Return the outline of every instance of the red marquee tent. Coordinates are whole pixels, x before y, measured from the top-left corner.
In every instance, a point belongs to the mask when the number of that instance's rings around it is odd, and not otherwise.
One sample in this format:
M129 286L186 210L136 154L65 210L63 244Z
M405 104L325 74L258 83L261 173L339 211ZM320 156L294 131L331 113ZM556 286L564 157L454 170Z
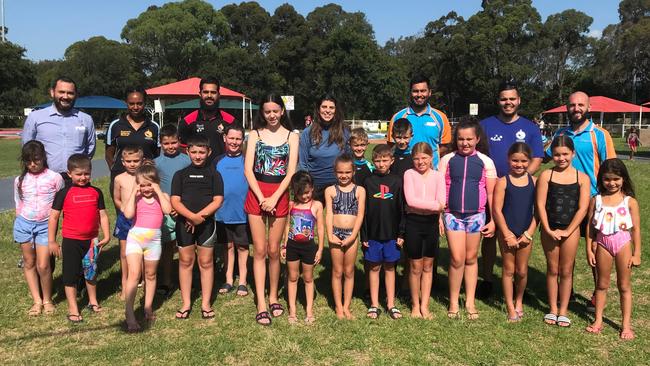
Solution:
M637 105L602 96L594 96L589 98L591 112L614 113L634 113L641 112L648 113L650 112L650 108L644 107ZM557 113L566 113L566 104L543 112L544 114Z
M192 99L198 97L200 78L196 77L152 88L146 90L148 96L170 99ZM221 96L225 98L245 98L245 95L236 91L221 86L219 92Z

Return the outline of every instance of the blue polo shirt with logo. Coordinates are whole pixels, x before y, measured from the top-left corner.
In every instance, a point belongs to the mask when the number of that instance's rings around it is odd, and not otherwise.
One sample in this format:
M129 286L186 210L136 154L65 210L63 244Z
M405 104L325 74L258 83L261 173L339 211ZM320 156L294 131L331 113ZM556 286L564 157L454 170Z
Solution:
M491 116L481 121L480 123L487 137L489 145L489 156L494 161L498 177L502 177L508 174L509 170L508 153L509 148L516 142L524 142L532 149L532 158L544 158L544 153L541 132L536 124L528 119L520 116L513 123L506 123L502 121L496 116Z

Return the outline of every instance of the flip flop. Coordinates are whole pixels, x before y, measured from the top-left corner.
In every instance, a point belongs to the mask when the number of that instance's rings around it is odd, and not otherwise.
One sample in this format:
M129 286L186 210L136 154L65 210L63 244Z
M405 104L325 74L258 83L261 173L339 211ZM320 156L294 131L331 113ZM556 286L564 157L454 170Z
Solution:
M67 316L67 320L72 323L74 324L78 324L83 322L83 318L78 314L68 314Z
M226 294L232 292L234 289L233 285L228 283L224 283L220 288L219 290L219 294Z
M187 320L189 317L191 310L192 309L182 310L178 309L175 316L175 319L180 320Z
M282 305L278 303L274 303L270 304L271 315L274 317L279 317L283 315L284 311L284 309ZM276 315L276 311L279 311L280 313Z
M603 326L596 326L590 325L585 328L586 332L593 334L601 334L602 330L603 330Z
M54 304L50 301L45 301L47 302L43 302L43 313L47 315L50 315L55 313L56 308Z
M558 317L556 314L549 313L545 315L544 314L543 320L546 324L551 325L557 325Z
M91 310L94 313L98 313L102 311L102 307L100 305L96 304L90 304L90 302L87 306L87 309Z
M560 327L567 328L571 326L571 321L568 317L564 316L558 316L557 319L557 325Z
M43 305L40 303L34 303L30 308L28 311L28 315L33 317L35 316L39 316L42 312Z
M389 309L389 315L393 320L400 319L402 316L401 311L395 307L393 307Z
M369 307L367 311L367 317L374 320L379 318L381 312L379 308L372 306L374 307Z
M459 317L459 311L454 311L456 312L450 311L447 312L447 317L450 319L458 319Z
M215 313L213 309L205 310L201 309L202 319L212 319L215 317Z
M270 326L272 322L271 314L267 311L263 311L259 313L258 313L255 318L256 322L260 325L266 326ZM268 320L268 322L263 322L263 320Z
M241 297L244 297L248 295L248 287L245 285L238 285L236 294Z
M472 312L468 311L467 315L467 319L470 320L476 320L480 317L478 312L476 311Z

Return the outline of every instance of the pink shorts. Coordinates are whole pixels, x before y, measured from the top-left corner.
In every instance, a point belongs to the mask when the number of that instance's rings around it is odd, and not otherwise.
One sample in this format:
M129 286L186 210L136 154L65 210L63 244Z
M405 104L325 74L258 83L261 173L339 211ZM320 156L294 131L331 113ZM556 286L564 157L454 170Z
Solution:
M622 230L613 234L607 235L602 234L598 231L596 239L597 243L610 253L614 258L625 245L631 241L631 236L628 230Z

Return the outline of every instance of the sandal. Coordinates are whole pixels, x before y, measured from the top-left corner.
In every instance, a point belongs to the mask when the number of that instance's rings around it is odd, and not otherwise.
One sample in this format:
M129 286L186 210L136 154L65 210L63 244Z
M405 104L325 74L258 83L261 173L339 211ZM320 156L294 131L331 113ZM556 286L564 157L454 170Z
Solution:
M34 303L30 308L28 311L28 315L31 316L39 316L42 312L42 310L43 304L39 303Z
M279 317L283 315L284 311L284 309L282 305L278 303L274 303L270 304L271 315L274 317ZM279 310L279 314L276 315L276 311L277 313Z
M393 307L389 309L389 315L393 320L400 319L402 316L401 311L395 307Z
M448 311L447 313L447 317L450 319L458 319L459 317L459 311Z
M516 311L518 317L521 319L523 319L524 315L524 311L523 309L521 310L515 310L515 313Z
M297 322L297 317L295 316L288 316L288 323L292 325L296 324Z
M88 309L95 313L98 313L102 311L102 307L100 305L96 304L90 304L90 302L87 306L87 310Z
M192 309L183 310L179 310L181 309L177 310L175 317L178 320L187 320L189 317L191 310Z
M571 321L568 317L564 316L558 316L557 319L557 324L559 327L563 327L566 328L571 326Z
M256 315L255 319L258 324L265 326L270 326L272 322L271 314L267 311L262 311Z
M44 302L43 303L43 313L47 315L50 315L55 313L56 308L52 301L46 301Z
M67 320L72 323L74 324L78 324L82 322L83 322L83 318L78 314L68 314L67 316Z
M202 319L212 319L215 317L215 313L213 309L205 310L202 309L201 312L202 315Z
M544 314L543 320L546 324L551 325L557 325L558 317L556 314L549 313L545 315Z
M224 283L220 288L219 290L219 294L226 294L232 292L234 289L233 285L228 283Z
M635 334L633 330L629 329L630 330L622 330L619 335L621 340L631 340L635 339Z
M470 320L476 320L480 317L478 312L476 311L473 312L469 311L467 313L467 319Z
M380 316L381 312L382 311L378 308L373 306L371 307L369 307L367 311L367 317L374 320L375 319L376 319Z
M603 326L598 326L590 325L585 328L586 332L593 334L601 334L602 330L603 330Z
M237 287L237 291L236 294L241 297L244 297L248 295L248 287L245 285L240 285Z

